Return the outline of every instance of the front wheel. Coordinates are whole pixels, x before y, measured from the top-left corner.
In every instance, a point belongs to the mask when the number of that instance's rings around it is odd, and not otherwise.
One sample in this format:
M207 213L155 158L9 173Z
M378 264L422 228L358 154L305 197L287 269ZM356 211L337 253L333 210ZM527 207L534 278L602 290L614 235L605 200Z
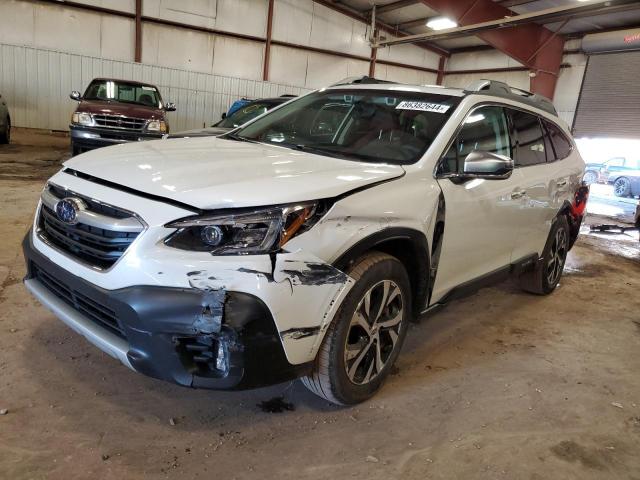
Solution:
M348 405L362 402L370 398L380 389L399 353L411 318L411 292L409 278L403 265L395 258L383 253L373 252L360 258L348 272L355 284L339 308L333 321L329 327L317 356L312 375L302 378L303 384L314 393L335 404Z
M550 231L549 236L539 263L532 271L522 274L519 278L519 282L522 289L528 292L540 295L546 295L552 292L557 286L563 271L570 244L570 231L567 219L564 215L560 215L555 220Z
M620 197L628 197L631 192L631 183L629 179L625 177L621 177L616 179L613 185L614 191L615 196Z

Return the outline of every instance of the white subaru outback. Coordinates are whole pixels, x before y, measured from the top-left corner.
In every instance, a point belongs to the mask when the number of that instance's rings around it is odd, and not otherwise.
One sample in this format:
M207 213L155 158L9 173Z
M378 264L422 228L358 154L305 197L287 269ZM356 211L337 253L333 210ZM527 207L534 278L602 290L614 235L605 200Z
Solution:
M321 89L289 102L222 137L150 141L97 150L72 158L45 186L32 227L23 244L28 268L25 284L34 296L69 326L134 371L185 386L218 389L240 389L268 385L300 377L311 391L337 404L353 404L368 399L380 388L398 355L412 317L513 274L527 291L546 295L556 289L568 251L577 237L589 191L582 184L584 165L569 132L548 100L497 82L479 81L465 90L394 84L367 79Z

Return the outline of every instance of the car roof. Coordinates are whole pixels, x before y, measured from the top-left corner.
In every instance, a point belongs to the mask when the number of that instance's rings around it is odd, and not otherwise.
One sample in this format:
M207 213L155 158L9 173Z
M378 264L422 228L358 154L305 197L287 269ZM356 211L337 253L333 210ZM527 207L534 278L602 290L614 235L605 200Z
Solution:
M434 85L412 85L396 83L368 83L366 84L344 84L327 87L328 90L368 90L408 92L447 95L460 97L465 96L464 90L457 88L453 88Z
M451 88L435 85L406 85L373 78L366 76L360 77L349 77L327 88L336 89L344 88L356 90L385 90L390 91L435 94L463 97L474 95L496 98L513 102L520 107L531 108L535 109L537 113L541 111L558 119L558 113L551 100L543 96L511 86L503 82L485 79L476 80L470 83L465 89Z

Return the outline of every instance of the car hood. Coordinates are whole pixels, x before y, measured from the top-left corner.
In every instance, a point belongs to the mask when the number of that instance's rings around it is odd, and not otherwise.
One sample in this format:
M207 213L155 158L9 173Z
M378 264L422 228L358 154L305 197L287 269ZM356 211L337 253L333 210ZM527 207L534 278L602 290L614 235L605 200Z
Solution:
M284 147L236 141L214 137L171 139L132 143L94 150L77 156L64 163L65 167L105 180L143 192L164 197L202 209L211 209L270 205L334 197L366 185L403 176L404 172L401 166L343 160L289 149Z
M208 127L210 128L197 129L179 132L174 133L169 135L168 138L188 138L208 136L217 136L230 131L233 128L215 127Z
M143 119L148 120L164 118L164 111L159 108L133 104L115 102L111 101L102 101L84 100L77 106L77 112L96 114L119 115Z

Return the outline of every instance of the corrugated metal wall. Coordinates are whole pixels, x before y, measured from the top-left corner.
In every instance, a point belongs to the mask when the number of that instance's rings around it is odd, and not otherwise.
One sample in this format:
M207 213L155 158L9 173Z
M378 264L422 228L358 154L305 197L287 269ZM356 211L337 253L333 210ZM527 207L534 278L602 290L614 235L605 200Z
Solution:
M67 130L71 114L77 104L68 97L72 90L83 91L92 79L100 76L148 82L158 86L165 101L176 102L177 111L168 114L172 132L205 126L217 121L234 100L242 97L255 98L279 96L283 94L301 95L310 89L269 82L242 79L129 62L112 60L29 47L0 44L0 91L9 104L13 126L59 130Z

